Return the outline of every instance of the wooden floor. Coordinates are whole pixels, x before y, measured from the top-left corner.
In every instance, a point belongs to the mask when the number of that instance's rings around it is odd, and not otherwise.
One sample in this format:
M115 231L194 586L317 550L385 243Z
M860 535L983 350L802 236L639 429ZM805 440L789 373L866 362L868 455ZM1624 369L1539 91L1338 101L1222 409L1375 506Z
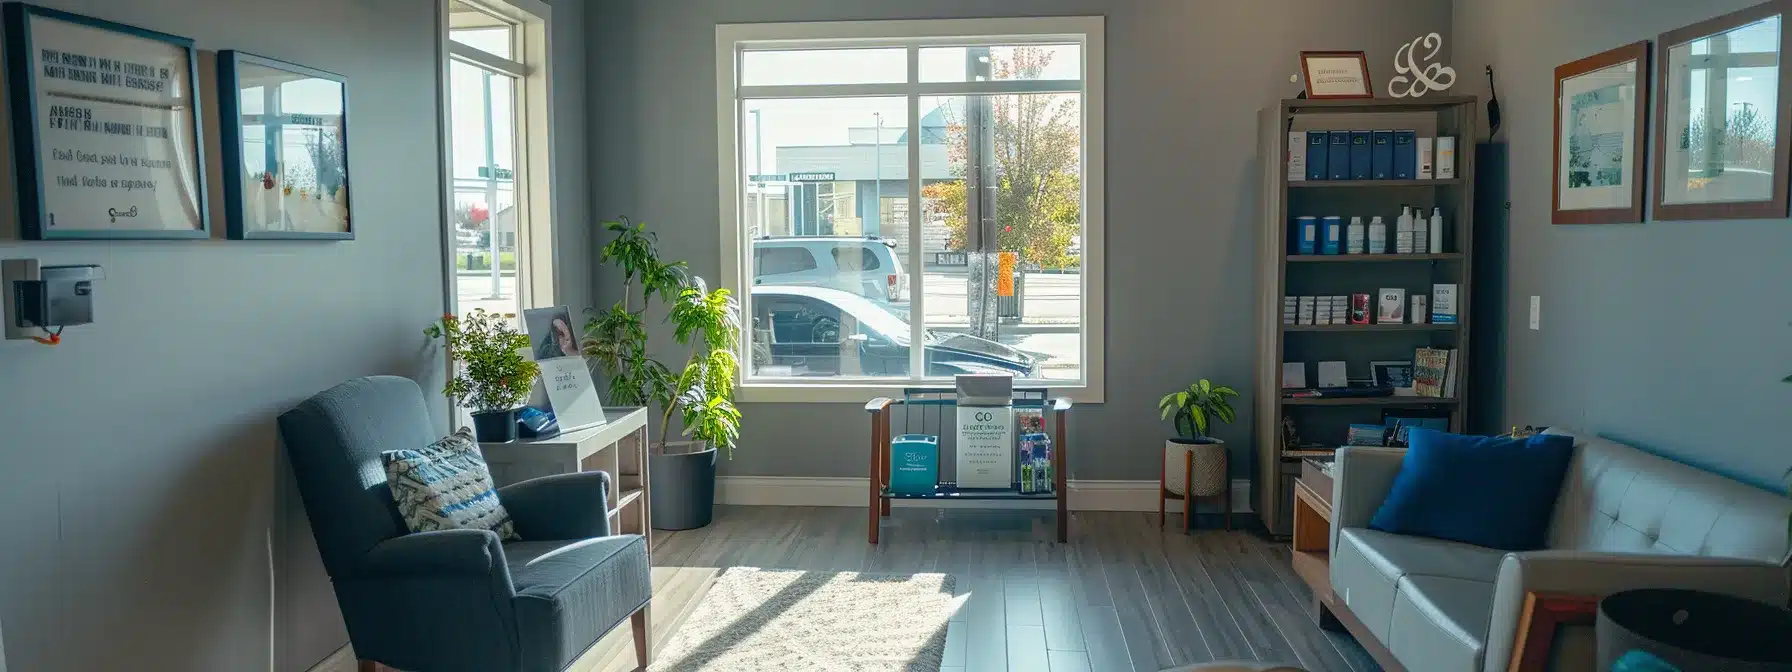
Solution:
M1055 543L1051 512L897 508L884 524L882 545L867 545L863 508L717 507L715 523L703 529L655 535L652 637L658 646L670 637L723 569L734 566L890 573L942 572L956 575L958 591L969 595L948 629L944 671L1153 671L1196 662L1243 659L1298 665L1314 672L1379 670L1368 655L1348 636L1319 630L1308 613L1309 592L1290 570L1287 547L1249 533L1202 530L1182 535L1178 515L1160 532L1156 513L1074 512L1068 545ZM633 643L625 623L585 655L572 670L609 672L634 669Z

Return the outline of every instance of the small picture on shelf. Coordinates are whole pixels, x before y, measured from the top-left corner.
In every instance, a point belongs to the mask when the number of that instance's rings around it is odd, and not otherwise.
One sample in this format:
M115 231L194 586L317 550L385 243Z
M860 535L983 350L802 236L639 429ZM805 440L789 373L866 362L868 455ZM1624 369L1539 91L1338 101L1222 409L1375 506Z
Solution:
M1448 411L1436 410L1402 409L1404 410L1383 410L1383 426L1389 429L1388 446L1406 446L1408 431L1416 427L1446 432L1450 431L1450 415Z
M1374 386L1388 388L1393 391L1394 396L1414 396L1412 379L1413 373L1413 361L1372 361L1370 364L1373 375Z
M1403 324L1406 320L1406 290L1399 288L1381 288L1379 292L1379 301L1377 319L1377 324Z

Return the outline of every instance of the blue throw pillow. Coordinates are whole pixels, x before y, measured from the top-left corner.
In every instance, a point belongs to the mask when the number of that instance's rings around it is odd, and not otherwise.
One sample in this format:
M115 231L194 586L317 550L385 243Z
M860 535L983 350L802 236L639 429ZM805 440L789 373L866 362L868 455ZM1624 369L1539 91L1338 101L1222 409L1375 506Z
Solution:
M1432 537L1510 551L1543 549L1553 508L1574 450L1572 437L1538 434L1527 439L1469 436L1415 428L1409 434L1409 448L1388 495L1371 520L1369 528L1399 534Z

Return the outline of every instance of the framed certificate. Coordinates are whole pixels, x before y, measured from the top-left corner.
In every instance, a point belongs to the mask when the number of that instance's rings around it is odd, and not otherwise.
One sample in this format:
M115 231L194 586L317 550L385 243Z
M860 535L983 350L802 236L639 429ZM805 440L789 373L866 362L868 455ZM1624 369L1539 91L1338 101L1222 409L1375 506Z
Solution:
M1361 51L1301 51L1300 56L1303 75L1305 79L1308 97L1312 99L1368 99L1374 97L1365 54Z
M340 75L236 51L220 51L217 60L227 233L230 239L294 239L335 240L352 239L347 143L346 84Z
M209 238L209 218L195 83L197 79L195 48L191 39L31 5L7 2L3 9L8 100L13 120L15 174L21 237L29 240L74 239Z

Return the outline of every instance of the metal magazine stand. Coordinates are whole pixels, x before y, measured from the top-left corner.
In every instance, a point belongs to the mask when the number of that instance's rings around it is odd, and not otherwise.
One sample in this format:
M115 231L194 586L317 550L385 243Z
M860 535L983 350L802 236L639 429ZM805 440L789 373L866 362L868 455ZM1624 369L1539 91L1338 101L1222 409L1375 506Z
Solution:
M944 479L945 465L954 464L955 441L948 450L946 439L955 421L957 400L954 388L907 388L901 398L874 398L863 407L871 416L871 442L868 494L869 510L868 543L878 544L881 518L889 515L892 499L990 500L1056 500L1057 541L1067 542L1067 415L1072 405L1069 399L1051 398L1045 389L1016 389L1013 394L1013 406L1017 414L1034 409L1046 420L1045 424L1052 441L1052 493L1022 493L1017 486L1006 490L971 489L959 490L955 482ZM890 491L891 468L892 420L899 411L902 416L901 423L905 434L934 432L942 438L939 460L942 476L935 492L922 494L894 493Z

